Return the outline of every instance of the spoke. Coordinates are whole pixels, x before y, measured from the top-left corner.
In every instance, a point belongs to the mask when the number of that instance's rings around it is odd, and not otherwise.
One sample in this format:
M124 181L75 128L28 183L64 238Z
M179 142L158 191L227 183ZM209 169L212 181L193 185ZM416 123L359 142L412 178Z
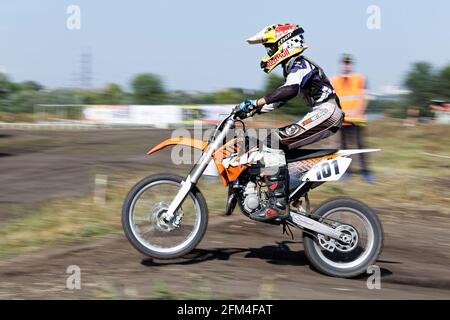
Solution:
M193 200L192 196L188 196L183 204L180 208L183 212L183 217L181 221L181 226L171 231L161 231L153 220L159 212L159 210L166 210L179 190L181 186L166 184L157 184L149 188L139 195L135 202L132 215L133 223L136 233L139 237L143 245L147 245L156 248L169 248L179 246L192 236L198 221L198 209Z
M155 230L154 226L152 225L148 225L150 226L146 228L146 231L140 232L141 234L141 236L143 236L150 232ZM145 230L144 228L143 230Z

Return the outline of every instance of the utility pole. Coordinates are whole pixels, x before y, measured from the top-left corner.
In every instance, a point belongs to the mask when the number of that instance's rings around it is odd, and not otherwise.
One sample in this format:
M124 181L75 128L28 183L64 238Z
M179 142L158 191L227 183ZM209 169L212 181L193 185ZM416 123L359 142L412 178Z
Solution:
M81 88L90 88L92 85L92 56L91 51L87 50L83 52L82 51L80 58L80 77L79 79Z

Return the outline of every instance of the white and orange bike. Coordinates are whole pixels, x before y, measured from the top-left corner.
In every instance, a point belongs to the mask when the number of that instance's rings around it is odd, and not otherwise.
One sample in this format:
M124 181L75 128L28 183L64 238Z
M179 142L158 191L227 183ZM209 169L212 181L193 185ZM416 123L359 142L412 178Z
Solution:
M244 215L248 215L264 206L268 200L267 189L260 174L260 168L257 161L261 153L257 145L250 149L246 136L228 138L238 122L242 123L244 133L246 127L233 111L217 125L208 142L189 138L174 138L163 141L147 153L152 154L168 146L183 145L202 150L202 155L186 178L172 174L152 175L137 183L128 194L123 207L122 218L123 228L128 239L137 250L148 256L159 259L168 259L181 257L195 248L200 242L206 231L208 219L208 209L205 199L196 185L210 162L214 163L223 183L228 189L228 199L225 211L230 216L237 203ZM303 240L305 253L311 264L322 273L339 277L353 277L366 272L367 268L375 262L381 251L383 243L383 233L382 226L376 214L365 203L349 198L338 198L326 201L314 210L310 210L308 192L325 182L339 180L347 170L352 160L350 156L357 153L379 151L374 149L354 150L308 149L297 149L286 152L290 178L290 217L282 220L272 220L268 223L282 226L292 235L290 227L303 229Z

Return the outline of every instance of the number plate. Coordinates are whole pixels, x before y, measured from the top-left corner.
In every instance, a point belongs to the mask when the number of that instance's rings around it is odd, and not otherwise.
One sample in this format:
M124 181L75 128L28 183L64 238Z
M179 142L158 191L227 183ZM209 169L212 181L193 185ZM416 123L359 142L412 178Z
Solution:
M319 162L310 169L303 178L302 181L334 181L339 180L348 168L352 160L351 158L343 157L338 157L333 159L327 160L323 160Z

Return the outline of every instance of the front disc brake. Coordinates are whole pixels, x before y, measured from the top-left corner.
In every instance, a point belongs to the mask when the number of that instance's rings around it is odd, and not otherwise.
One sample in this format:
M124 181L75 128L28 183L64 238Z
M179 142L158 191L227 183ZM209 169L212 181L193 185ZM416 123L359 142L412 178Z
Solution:
M169 232L179 227L181 220L183 216L183 212L181 207L174 213L174 217L168 221L164 217L164 215L167 211L169 206L165 202L160 202L155 205L152 209L150 213L150 221L155 228L159 231L164 232Z

